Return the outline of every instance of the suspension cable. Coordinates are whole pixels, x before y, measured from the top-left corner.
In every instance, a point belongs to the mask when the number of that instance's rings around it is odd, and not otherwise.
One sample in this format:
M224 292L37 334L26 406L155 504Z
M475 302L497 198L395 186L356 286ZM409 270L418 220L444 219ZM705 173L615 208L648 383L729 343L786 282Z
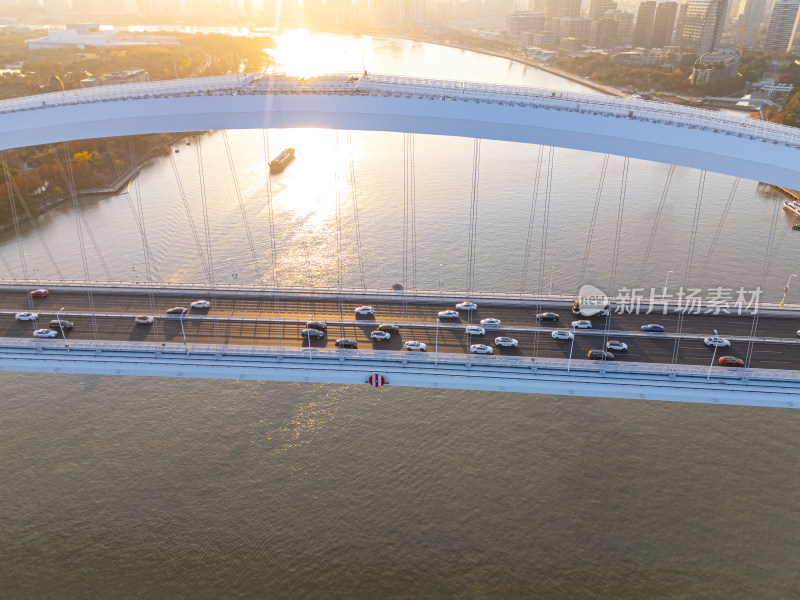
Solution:
M706 172L704 169L700 174L697 191L695 207L684 274L683 289L688 291L689 283L693 261L697 234L699 227L700 214L703 194L706 176ZM676 330L676 336L673 351L671 364L677 364L679 353L682 329L687 307L683 307L678 309L678 316ZM663 302L667 302L666 297Z
M477 137L474 141L472 173L472 183L470 213L470 225L468 249L467 296L471 297L474 291L475 266L476 258L477 236L478 210L479 187L480 175L480 152L481 140Z
M741 179L737 177L734 180L731 190L729 194L720 219L712 239L712 241L707 254L700 273L699 281L703 281L713 253L722 231L723 226L731 207L738 187Z
M277 292L278 284L278 267L276 241L274 219L273 194L269 166L270 157L269 148L268 131L266 128L262 130L263 136L263 143L265 162L265 171L267 203L267 210L268 228L270 239L272 274L273 285L275 289L275 293L273 300L276 315L280 313L280 296ZM283 336L285 332L285 318L281 324L281 331L279 347L282 351L283 341Z
M596 195L587 235L582 264L578 281L579 286L585 284L584 280L590 254L590 250L597 219L599 212L599 207L601 202L603 189L609 162L609 155L605 154L603 160L600 173Z
M536 210L543 155L544 147L539 145L536 170L535 168L533 191L531 201L525 252L522 273L521 288L520 290L523 295L525 292L530 253L532 245Z
M622 235L623 222L630 158L625 156L623 163L623 168L620 186L618 205L618 211L616 224L614 246L613 246L609 288L609 294L616 296L616 281ZM602 348L606 349L609 336L609 332L611 324L611 316L613 311L609 307L605 316L605 326L603 331Z
M542 302L543 279L546 262L547 233L549 226L549 218L552 189L552 182L554 167L554 149L551 145L548 149L548 158L546 168L546 179L544 205L542 220L542 234L540 239L538 284L536 292L536 310L537 314L541 312ZM534 334L533 351L533 356L534 360L538 357L539 341L539 333L538 328Z
M8 186L7 188L12 216L18 248L23 275L23 280L28 281L28 271L24 251L18 217L17 215L12 186ZM3 169L8 179L8 168L5 151L0 154L2 158ZM28 294L28 301L29 307L32 311L34 306L32 297Z
M347 130L347 139L349 163L350 181L354 219L354 225L356 238L361 286L362 289L366 288L365 283L362 244L360 230L360 223L358 205L358 197L356 183L351 131ZM412 165L412 174L413 172L413 163Z
M675 165L669 165L665 183L661 195L659 203L643 257L642 264L637 283L640 287L643 281L644 275L658 229L659 223L664 209L670 186L675 170Z
M244 225L249 247L252 257L256 277L256 281L261 281L261 274L255 248L248 221L238 177L232 155L226 129L222 131L222 135L227 154L230 170L233 177L235 191Z
M190 228L198 253L206 280L210 282L211 278L208 262L203 249L186 195L174 158L174 154L170 152L170 162L178 188L179 196L183 205Z

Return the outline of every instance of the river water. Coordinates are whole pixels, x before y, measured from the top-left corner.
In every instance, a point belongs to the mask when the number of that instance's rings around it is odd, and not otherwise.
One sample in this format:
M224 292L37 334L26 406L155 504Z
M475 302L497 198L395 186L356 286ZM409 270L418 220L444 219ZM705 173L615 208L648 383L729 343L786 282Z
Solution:
M797 411L510 394L266 383L2 373L0 377L0 589L4 598L349 598L486 597L631 598L791 598L800 595L800 497ZM127 194L83 203L82 209L112 279L145 279L141 239L131 214L141 200L154 273L169 281L206 281L191 222L206 253L198 159L201 151L215 280L337 285L337 201L345 239L344 284L386 287L402 279L404 137L398 134L309 130L215 132L187 140L171 158L148 163ZM548 150L544 148L525 291L573 292L586 280L602 288L662 286L669 270L672 286L764 288L763 300L779 300L798 248L787 217L778 213L771 254L765 253L778 199L752 182L739 182L725 220L719 224L735 180L708 173L701 198L697 241L690 261L687 254L701 173L677 167L650 244L669 167L631 160L617 263L612 262L624 159L611 156L586 263L584 257L603 156L554 149L545 257L541 253ZM391 72L580 90L580 85L502 59L409 41L286 32L274 53L289 73L304 75L336 70ZM405 275L420 288L466 288L473 140L416 135L415 148L416 268ZM475 289L521 291L528 225L540 153L538 146L483 141L481 149ZM38 222L64 276L85 275L72 210L63 207ZM20 244L11 236L0 245L6 275L55 276L37 232L27 228ZM298 151L294 164L271 180L272 227L264 159L291 145ZM88 245L89 277L105 279L104 265ZM360 266L353 205L355 185L363 262Z

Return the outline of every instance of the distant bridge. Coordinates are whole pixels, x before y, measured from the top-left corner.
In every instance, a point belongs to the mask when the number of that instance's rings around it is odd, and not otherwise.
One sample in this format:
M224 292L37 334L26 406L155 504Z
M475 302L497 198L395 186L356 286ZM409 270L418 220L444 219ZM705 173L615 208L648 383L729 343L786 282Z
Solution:
M641 100L524 87L379 75L334 74L306 80L271 74L249 74L90 88L0 101L0 150L79 139L162 132L233 129L309 127L404 132L481 138L549 145L618 155L691 167L800 189L800 131L780 125L695 108Z

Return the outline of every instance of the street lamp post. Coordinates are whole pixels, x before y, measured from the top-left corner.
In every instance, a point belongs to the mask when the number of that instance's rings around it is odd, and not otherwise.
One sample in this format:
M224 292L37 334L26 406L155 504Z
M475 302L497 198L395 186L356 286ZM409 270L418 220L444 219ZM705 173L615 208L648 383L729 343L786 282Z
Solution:
M709 368L707 376L707 380L708 379L710 378L711 370L714 364L717 347L715 343L711 362ZM715 338L719 338L717 330L714 330L714 331Z
M309 352L309 361L311 362L312 358L312 354L311 337L310 331L308 331L308 324L306 327L307 331L307 335ZM309 322L311 319L311 314L309 314L308 316Z
M183 341L186 346L187 342L183 322L184 313L182 311L179 316L181 318L179 319L182 332L183 340Z
M671 270L669 270L666 275L665 282L662 292L662 297L664 297L666 302L666 297L667 293L669 276L674 272Z
M66 343L66 338L64 332L62 323L60 317L60 312L64 310L64 307L61 307L57 312L56 316L62 336L62 340L63 338L65 342L65 346L69 351L69 348Z
M439 324L440 320L437 316L436 322L436 326L435 347L435 366L438 366L438 340Z
M569 372L571 364L571 358L573 350L574 345L575 329L574 324L572 327L572 336L571 340L570 351L568 361L568 366L567 371Z
M798 276L795 274L791 274L788 279L786 285L784 289L784 293L781 301L780 304L781 308L784 305L785 299L789 289L789 285L791 281L792 278Z

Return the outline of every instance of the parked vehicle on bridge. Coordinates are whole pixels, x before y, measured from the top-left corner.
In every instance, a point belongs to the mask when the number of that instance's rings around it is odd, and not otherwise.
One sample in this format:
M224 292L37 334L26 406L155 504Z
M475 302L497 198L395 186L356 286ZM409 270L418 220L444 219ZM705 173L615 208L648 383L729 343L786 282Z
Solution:
M622 352L627 352L628 348L627 344L623 342L615 340L611 340L606 343L606 349L610 350Z
M448 319L452 319L459 318L459 313L454 310L445 310L437 312L437 317L441 319L443 318Z
M664 326L657 324L649 324L641 326L641 331L646 332L664 332L665 330Z
M719 358L719 364L724 366L737 367L744 367L745 364L743 360L733 356L723 356Z
M502 336L495 338L494 342L496 346L503 347L518 347L518 340L510 337Z
M325 333L317 329L309 328L307 329L303 329L300 333L301 337L306 339L310 338L315 339L320 339L324 337Z
M378 341L382 340L387 341L391 339L391 334L388 332L377 330L375 330L370 333L370 338L373 340L378 340Z
M485 327L498 327L501 325L501 321L499 319L493 318L491 318L481 319L480 324Z
M362 306L355 308L355 313L359 315L373 315L374 313L374 308L371 306Z
M204 309L208 308L212 305L209 301L203 300L197 300L199 301L192 302L190 305L191 308L196 309Z
M356 349L358 346L357 341L347 338L343 338L336 340L335 345L340 348L345 348Z
M188 309L184 307L173 307L167 311L168 316L169 315L182 315L187 313Z
M395 324L389 324L383 323L377 326L377 330L383 331L391 333L399 333L400 329L399 325Z
M729 340L723 338L717 337L707 337L703 339L705 345L709 346L718 347L730 347L731 344Z
M574 335L571 331L561 330L554 330L551 335L553 339L562 340L574 340Z
M464 301L455 305L455 309L469 311L477 310L477 304L468 301Z
M135 317L135 323L138 325L149 325L154 323L154 317L149 315L140 315Z
M73 322L66 320L60 319L54 319L49 322L49 328L59 330L64 329L72 329L74 326Z
M484 344L472 344L469 349L471 353L480 354L493 354L493 348Z
M483 327L476 325L470 325L465 328L465 333L469 335L485 335L485 330Z
M30 295L34 297L45 297L49 295L49 290L45 289L37 289L30 292Z
M602 350L590 350L587 355L588 358L592 360L614 360L614 354L608 351Z
M415 340L410 340L404 343L404 349L410 351L426 351L426 344Z
M327 330L327 323L323 321L309 321L306 323L306 327L311 329L315 329L323 332Z
M571 325L573 328L582 329L588 329L592 327L592 325L591 321L587 320L578 320L572 322Z
M535 316L538 321L549 321L558 322L560 318L558 314L553 312L543 312L545 313L540 313Z
M38 319L38 314L31 312L20 312L15 314L15 319L21 321L32 321Z
M54 338L59 336L59 332L51 329L38 329L33 332L33 336L39 338Z

